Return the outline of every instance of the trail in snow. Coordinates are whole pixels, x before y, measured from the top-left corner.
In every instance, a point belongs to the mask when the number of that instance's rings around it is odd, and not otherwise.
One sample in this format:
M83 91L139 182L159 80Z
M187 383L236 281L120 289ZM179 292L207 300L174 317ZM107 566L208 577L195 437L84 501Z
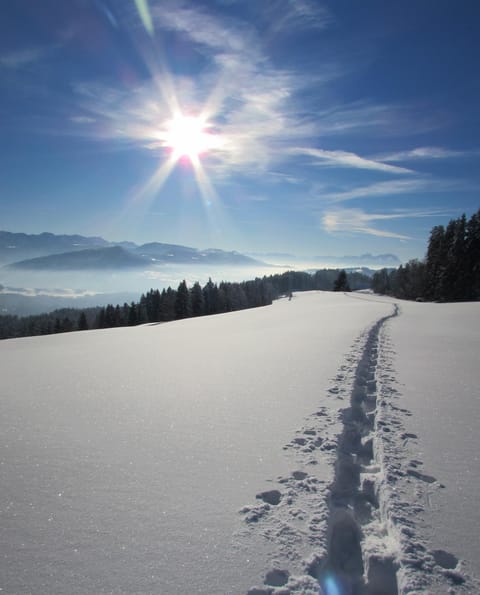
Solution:
M277 544L278 556L265 576L264 586L251 588L249 595L284 593L318 593L319 582L326 594L336 592L356 594L391 595L398 593L396 574L398 568L396 542L386 531L380 503L379 485L382 469L375 457L374 442L383 425L376 420L377 404L377 382L379 333L386 321L399 313L396 305L393 313L378 320L368 331L360 334L337 374L329 391L329 396L341 400L349 399L349 406L337 410L337 420L332 419L332 409L323 406L309 417L286 448L295 450L301 466L288 477L278 478L279 489L256 495L262 503L242 508L247 525L260 525L260 530L265 537ZM315 474L318 458L329 459L332 467L332 476L328 482ZM300 568L304 573L291 573L289 566Z
M270 595L290 593L319 593L319 583L323 594L374 595L392 595L422 592L434 594L469 593L478 591L478 583L463 570L461 563L453 553L429 546L424 540L417 516L429 503L430 494L445 487L424 469L420 458L405 458L405 446L417 441L417 435L405 430L404 422L411 413L401 406L401 396L396 388L395 353L388 332L388 322L400 314L399 304L393 304L393 313L381 318L358 337L328 391L329 396L341 400L349 399L349 406L338 410L335 417L335 405L323 406L310 416L285 449L295 451L298 467L290 476L277 478L278 488L256 495L260 503L242 509L247 524L277 545L277 554L265 576L264 585L250 588L247 595ZM335 470L330 482L314 473L319 459L329 462ZM416 497L411 499L412 489Z
M379 479L382 475L382 460L375 456L374 444L382 431L391 430L377 418L379 333L385 322L399 313L396 305L393 314L379 320L369 331L361 357L356 369L353 388L350 401L350 407L342 411L343 430L338 445L335 480L331 486L328 555L319 577L321 583L324 575L332 574L341 585L343 592L394 595L398 593L396 574L398 567L395 543L385 526L380 507L382 495Z

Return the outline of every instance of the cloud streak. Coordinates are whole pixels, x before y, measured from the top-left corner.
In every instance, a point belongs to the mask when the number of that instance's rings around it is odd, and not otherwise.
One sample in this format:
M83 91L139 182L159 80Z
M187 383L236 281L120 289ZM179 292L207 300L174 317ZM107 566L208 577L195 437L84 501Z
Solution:
M396 180L376 183L351 189L344 191L322 193L321 198L328 201L337 202L341 202L365 198L370 198L382 196L392 196L406 194L422 193L426 192L447 190L455 187L455 183L441 180L435 180L431 178L417 178L410 180Z
M333 151L304 147L300 147L289 150L293 154L304 155L309 156L314 158L314 163L320 166L340 167L347 168L364 169L396 174L410 174L414 173L412 170L405 168L383 163L381 161L364 158L354 153L340 150Z
M325 102L321 103L322 85L327 85L333 77L345 75L346 68L335 70L331 63L320 66L313 82L300 74L276 67L267 54L269 46L263 37L263 29L267 34L300 32L306 28L321 29L330 24L330 16L319 3L308 0L278 0L256 9L265 18L273 12L270 27L263 27L234 18L223 19L221 10L215 11L181 0L165 0L160 4L152 5L150 14L155 32L166 30L190 45L202 56L202 69L194 73L175 75L149 51L151 38L144 47L138 42L137 47L150 71L151 78L129 86L113 86L97 81L77 83L73 87L77 109L68 115L71 134L110 141L112 147L142 148L159 157L159 161L169 163L161 131L176 109L190 115L203 114L209 125L209 132L221 137L222 143L201 158L205 170L215 182L239 174L273 184L304 185L304 196L312 196L312 169L318 178L318 168L340 168L396 176L393 180L372 183L352 188L345 181L316 194L314 199L332 203L444 191L454 184L417 174L413 169L403 166L403 162L460 157L465 153L437 147L424 147L367 157L348 150L329 150L317 147L329 144L324 139L335 136L335 146L339 146L341 139L363 134L377 137L393 132L402 135L425 130L436 123L432 120L420 125L415 118L409 118L406 106L360 102L344 103L332 101L330 94L325 93ZM351 209L329 211L323 226L331 231L342 229L386 237L406 238L402 235L376 228L375 223L383 219L382 215ZM41 58L42 52L27 51L0 57L0 64L11 69ZM331 171L322 178L330 179ZM391 220L401 217L390 215Z
M252 29L240 21L229 24L212 14L192 5L173 1L166 1L152 10L156 25L162 28L180 32L187 36L190 41L223 53L247 53L254 57L258 52L258 41Z
M420 160L437 159L460 158L469 155L469 152L452 150L439 147L420 147L414 149L402 151L384 155L377 156L376 159L389 162L398 162Z
M52 47L36 47L34 48L27 48L20 50L10 52L0 55L0 66L14 70L28 66L41 60L51 51Z
M294 29L323 29L331 23L332 19L326 8L310 0L278 0L269 6L268 14L269 19L272 23L271 28L272 32L286 31Z
M322 219L322 228L329 233L363 234L377 237L390 238L404 240L412 239L411 237L397 232L377 228L373 223L379 221L388 221L402 219L430 217L435 215L444 214L444 211L434 210L397 210L391 213L369 213L361 209L352 208L350 209L334 209L324 212Z

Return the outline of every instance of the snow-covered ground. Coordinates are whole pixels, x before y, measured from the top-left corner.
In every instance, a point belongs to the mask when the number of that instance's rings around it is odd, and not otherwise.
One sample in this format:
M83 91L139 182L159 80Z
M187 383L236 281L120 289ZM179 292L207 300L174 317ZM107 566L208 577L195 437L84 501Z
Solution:
M458 558L459 582L465 573L480 577L480 512L477 495L480 488L480 355L480 303L448 304L430 304L401 302L401 316L391 321L391 342L394 350L395 388L399 391L397 404L409 412L402 420L405 430L402 457L407 467L407 481L403 482L408 499L415 508L416 531L423 539L423 544L432 550L439 569L454 579ZM464 587L466 593L480 592L480 587L467 582ZM433 584L428 573L418 585ZM421 549L414 552L415 558L423 559ZM411 578L416 585L419 578L414 571ZM433 593L442 592L439 587L430 587ZM454 592L460 592L457 584ZM425 567L429 568L427 556Z
M264 308L163 324L3 341L0 345L1 524L0 588L6 593L159 593L258 594L319 593L318 578L326 595L426 592L478 592L472 574L479 574L475 490L479 485L477 424L480 408L477 402L480 304L440 305L400 303L399 315L393 301L372 296L309 292Z

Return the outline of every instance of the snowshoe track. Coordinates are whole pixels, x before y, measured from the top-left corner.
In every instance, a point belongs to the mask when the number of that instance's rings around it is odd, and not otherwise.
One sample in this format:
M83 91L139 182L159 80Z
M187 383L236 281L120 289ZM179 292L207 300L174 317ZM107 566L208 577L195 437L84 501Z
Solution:
M377 418L378 403L379 333L386 321L398 315L398 307L395 306L394 312L378 321L369 331L355 373L349 407L341 411L343 430L338 440L337 457L335 468L335 478L330 490L327 558L318 578L322 585L332 575L341 586L341 592L362 595L396 595L398 591L396 574L398 569L396 541L389 533L387 520L383 516L381 481L383 474L382 459L377 455L375 446L382 432L391 429Z
M327 392L329 399L349 402L335 417L334 407L321 407L308 418L284 449L295 456L299 467L288 477L277 477L278 489L256 494L261 503L243 508L244 520L250 529L259 531L276 546L277 554L265 576L264 585L250 588L247 595L287 595L297 593L308 595L388 595L424 593L432 595L475 592L471 579L462 572L461 562L452 554L441 549L429 550L418 534L417 516L423 509L419 501L428 502L429 490L443 488L436 478L422 471L422 460L404 459L407 445L417 443L417 436L404 430L404 421L411 413L398 405L399 396L393 364L394 353L384 325L400 313L395 303L393 313L382 318L358 337ZM315 470L327 460L334 471L329 480ZM419 496L413 501L404 489L405 485Z
M265 586L252 588L248 594L261 593L319 593L319 583L328 594L328 581L335 580L342 593L369 595L397 593L396 576L397 565L395 555L388 546L383 547L383 554L378 556L379 546L375 544L375 552L368 555L363 549L366 535L375 535L378 542L384 540L384 534L379 528L380 505L378 501L375 477L380 471L374 455L379 331L386 321L399 313L396 306L392 314L381 319L358 337L327 392L329 398L339 401L350 401L348 407L341 409L336 419L332 409L323 406L310 416L284 449L295 454L300 466L288 477L277 477L279 488L271 500L269 492L256 494L260 504L245 507L241 510L247 525L261 531L265 538L275 543L278 550L278 560L273 560L270 572L277 570L287 577L282 587L272 584L266 573ZM320 457L328 461L335 471L329 481L314 474ZM303 574L290 574L285 567L289 563L302 568ZM308 553L302 547L308 544Z

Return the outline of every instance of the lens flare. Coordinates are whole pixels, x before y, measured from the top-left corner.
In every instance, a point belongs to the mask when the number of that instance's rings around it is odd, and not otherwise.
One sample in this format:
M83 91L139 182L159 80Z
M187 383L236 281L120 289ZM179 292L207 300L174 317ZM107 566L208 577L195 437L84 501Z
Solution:
M337 581L333 575L328 575L321 581L322 585L322 592L326 595L342 595L342 592L340 586Z

